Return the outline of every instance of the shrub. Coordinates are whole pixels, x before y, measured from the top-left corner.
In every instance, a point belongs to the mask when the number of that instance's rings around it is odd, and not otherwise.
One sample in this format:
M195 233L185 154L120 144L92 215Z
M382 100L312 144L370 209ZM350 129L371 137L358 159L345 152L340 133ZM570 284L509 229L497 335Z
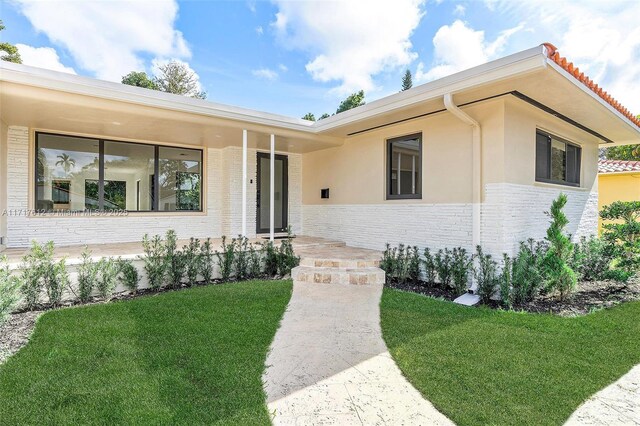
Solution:
M54 245L51 241L43 245L39 244L33 240L30 251L22 259L21 269L22 271L22 283L21 290L27 308L33 310L40 300L40 296L46 283L49 290L49 282L53 276L54 272L53 254L54 250Z
M134 265L132 260L118 259L119 269L118 280L120 284L135 294L137 291L140 279L140 277L137 269Z
M443 249L445 250L441 249L435 254L434 261L435 269L439 278L440 283L445 287L449 286L451 282L451 272L452 274L451 265L452 261L451 252L448 248Z
M82 260L77 269L78 291L77 297L83 304L90 300L92 292L96 285L98 270L97 266L91 257L91 253L86 246L81 255Z
M617 221L614 223L607 223L603 224L603 239L607 242L610 252L618 261L617 266L630 273L634 273L640 270L640 201L631 201L629 202L617 201L604 207L600 213L600 217L606 222Z
M48 295L49 303L55 306L59 305L61 303L63 294L65 289L69 288L70 283L69 274L66 265L66 259L63 258L58 262L52 265L45 277L45 287L47 295Z
M590 281L603 280L606 276L613 258L611 250L609 250L605 241L594 236L587 238L583 236L578 243L574 244L574 248L570 262L571 268L579 275L579 279L583 281Z
M457 295L461 295L467 292L468 290L469 273L471 272L471 268L473 264L472 258L468 254L466 249L459 247L453 249L451 253L451 274L453 283L453 287Z
M511 308L512 304L512 294L511 294L513 283L513 261L510 256L503 252L503 257L502 268L501 272L499 276L499 285L501 302L503 306L507 308Z
M190 240L189 244L183 247L183 252L185 264L187 281L188 285L191 286L196 285L198 276L202 267L202 256L200 250L200 241L192 237Z
M425 277L426 283L431 284L435 283L436 279L436 266L434 257L431 253L429 248L424 248L424 260L423 262L425 266Z
M604 275L604 279L616 281L626 283L631 277L635 275L634 273L620 269L609 269Z
M144 257L142 258L144 262L144 268L149 284L152 289L157 290L162 286L164 280L166 267L165 260L165 250L164 243L161 237L157 235L150 239L148 235L144 234L143 241Z
M235 239L232 239L231 243L227 244L225 236L222 236L221 248L221 252L216 251L215 254L218 260L218 264L222 281L229 281L232 275L235 256L235 246L236 244Z
M407 247L407 277L410 282L415 283L419 282L420 278L420 266L421 262L419 249L416 245L412 247Z
M404 244L399 244L397 248L391 248L387 245L381 264L381 268L385 271L386 283L396 282L402 284L409 282L418 282L420 273L420 260L418 248L416 247L405 246Z
M96 283L96 288L100 297L107 302L111 297L116 288L117 280L117 276L119 272L119 266L118 261L110 257L100 259L96 266L98 271Z
M165 274L166 272L166 280L168 284L174 288L178 288L181 286L182 280L185 274L186 266L186 258L182 252L177 249L177 237L174 230L168 230L165 239L165 248L164 259L166 267Z
M289 229L287 238L282 240L280 247L278 251L278 258L277 265L278 274L282 277L290 275L293 268L299 265L300 261L299 257L295 255L292 242L292 236Z
M211 282L213 278L213 272L214 262L213 264L214 253L212 247L210 238L207 238L203 243L200 249L201 259L200 268L201 266L201 274L204 282L207 284Z
M262 276L262 262L261 258L260 253L251 243L249 246L249 252L248 256L249 260L249 278L258 278Z
M569 221L563 211L567 201L567 195L561 194L552 203L551 208L547 215L551 218L551 222L547 232L546 240L550 243L544 260L546 280L546 291L558 291L562 300L576 287L577 279L575 272L570 268L568 264L573 252L573 246L568 235L564 234L564 230Z
M391 248L389 243L387 243L382 259L380 262L379 266L385 273L385 280L386 284L390 284L392 279L391 274L393 270L394 255L393 250L395 250Z
M497 263L493 260L491 255L483 252L482 248L479 244L476 248L477 267L474 272L477 283L477 292L482 302L486 304L490 301L491 297L495 294L498 284L497 267Z
M20 300L20 283L19 279L11 274L6 257L0 257L0 325L5 322L9 315L17 306Z
M233 245L237 248L234 261L234 267L235 271L236 279L241 281L247 279L249 275L249 243L247 238L243 236L239 236L235 241Z
M519 250L512 262L512 287L511 302L517 304L521 304L532 300L537 295L544 284L544 275L542 271L545 255L546 257L546 246L543 244L532 239L529 239L525 242L520 242Z

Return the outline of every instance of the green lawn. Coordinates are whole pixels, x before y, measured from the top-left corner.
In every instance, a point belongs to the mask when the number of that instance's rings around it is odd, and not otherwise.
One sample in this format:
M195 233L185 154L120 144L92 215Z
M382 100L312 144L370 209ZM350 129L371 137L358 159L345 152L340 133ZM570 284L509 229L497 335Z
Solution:
M129 301L52 311L41 316L30 343L0 368L0 424L270 424L261 378L268 349L291 294L291 282L254 281L205 287L144 297Z
M381 319L384 338L394 358L409 381L442 412L460 425L509 424L561 425L586 398L619 378L640 361L640 302L629 303L615 308L576 318L565 318L464 307L414 294L385 288L381 304Z

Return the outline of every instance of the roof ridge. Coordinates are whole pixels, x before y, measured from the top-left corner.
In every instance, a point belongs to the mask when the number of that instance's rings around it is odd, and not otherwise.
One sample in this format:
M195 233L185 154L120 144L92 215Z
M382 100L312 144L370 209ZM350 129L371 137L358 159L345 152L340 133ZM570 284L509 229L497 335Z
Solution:
M568 61L566 57L560 56L557 48L552 43L542 43L546 48L548 58L552 60L575 78L586 86L595 93L637 126L640 127L640 119L632 113L618 101L600 87L592 80L582 72L573 63Z

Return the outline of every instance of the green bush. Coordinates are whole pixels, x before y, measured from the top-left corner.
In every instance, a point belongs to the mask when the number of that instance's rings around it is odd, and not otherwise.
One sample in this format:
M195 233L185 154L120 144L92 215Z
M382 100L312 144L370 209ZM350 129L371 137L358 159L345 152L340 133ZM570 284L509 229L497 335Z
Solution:
M499 283L497 269L497 263L493 260L491 255L483 252L482 248L479 244L476 248L476 252L475 256L477 260L477 267L474 272L477 284L477 291L482 303L488 303L495 293Z
M101 258L96 266L98 271L96 283L96 288L100 297L106 301L110 300L115 290L117 283L117 276L119 272L119 262L115 259L110 257L108 258Z
M211 282L213 278L214 259L214 253L212 247L210 238L207 238L202 244L200 249L201 257L201 261L200 265L201 269L201 275L205 284L207 284Z
M85 245L85 247L81 255L82 262L77 267L78 292L77 297L83 303L87 303L90 299L93 291L97 284L98 267L91 257L91 253Z
M502 269L499 275L499 284L500 296L502 305L506 308L511 308L512 304L513 271L513 262L512 258L505 253L503 253Z
M45 277L45 289L48 296L49 303L54 306L60 305L65 290L70 287L70 280L68 271L66 265L66 259L64 258L53 264Z
M144 256L142 259L144 262L144 268L148 281L149 285L152 289L157 290L162 286L164 280L166 267L165 256L165 248L163 240L159 235L155 235L153 238L149 238L148 234L144 234L142 245L143 243Z
M454 290L458 296L467 292L468 288L469 274L471 271L473 263L472 257L468 255L467 250L463 248L459 247L453 249L451 253L451 273Z
M573 245L570 240L569 236L564 233L564 229L569 222L563 210L567 202L567 195L561 194L552 203L550 211L546 214L552 219L550 225L547 231L546 239L549 245L544 261L546 281L546 290L550 292L558 292L562 300L575 289L577 282L577 278L575 273L568 264L572 256L573 250Z
M545 245L532 239L529 239L525 242L520 242L518 253L513 260L512 273L512 282L511 303L520 304L533 300L538 294L544 283L543 265L547 249Z
M0 257L0 325L5 322L9 315L17 306L20 300L20 283L19 279L11 274L6 257Z
M420 253L417 247L406 246L400 243L397 248L392 248L387 244L380 266L385 272L386 282L402 284L409 282L415 283L419 281L420 277Z
M52 241L42 245L33 240L30 251L22 258L22 263L20 267L22 271L21 281L22 281L21 291L27 308L33 310L40 301L40 297L46 284L46 288L55 299L56 293L54 286L58 284L55 280L54 273L54 264L53 260L54 250L54 245Z
M605 241L594 236L587 238L583 236L578 243L574 244L574 248L570 262L570 267L578 274L580 281L595 281L605 279L609 270L613 258L613 254Z
M425 267L425 280L427 284L434 284L436 280L436 266L434 257L431 253L430 248L424 248L424 258L423 263Z
M282 277L290 275L293 268L299 265L301 259L295 255L292 242L292 236L290 230L287 238L282 240L280 247L278 251L278 257L277 266L278 274Z
M235 249L236 243L235 239L232 239L230 244L227 243L226 236L222 236L221 251L216 251L215 254L218 260L218 265L222 281L229 281L233 273L233 268L235 261L236 247Z
M600 216L606 223L603 224L603 238L608 244L610 252L617 260L617 266L630 273L637 273L640 269L640 201L631 201L627 202L617 201L601 209Z
M248 257L249 267L249 278L253 279L263 277L263 269L260 251L256 250L253 244L250 244L249 247Z
M249 277L249 243L247 238L243 236L238 236L233 245L237 248L234 261L234 267L235 271L236 279L240 281L245 280Z
M278 274L278 250L275 246L272 241L267 241L262 244L262 251L264 254L264 272L267 277L272 278Z
M193 286L197 283L197 279L202 267L203 258L200 249L201 245L199 240L192 237L189 242L189 244L183 247L183 252L185 264L187 281L188 285Z
M140 277L137 269L134 265L132 260L119 259L118 261L119 267L118 280L120 284L135 294L137 291L140 279Z
M440 284L444 287L449 287L451 282L452 266L452 255L451 251L447 248L438 251L434 257L434 261L435 269L437 273L439 280Z
M168 285L178 289L181 286L183 278L185 274L186 266L186 258L183 252L179 251L177 247L177 236L174 230L170 230L167 231L165 239L165 250L164 259L166 267L165 274L166 274L165 278Z

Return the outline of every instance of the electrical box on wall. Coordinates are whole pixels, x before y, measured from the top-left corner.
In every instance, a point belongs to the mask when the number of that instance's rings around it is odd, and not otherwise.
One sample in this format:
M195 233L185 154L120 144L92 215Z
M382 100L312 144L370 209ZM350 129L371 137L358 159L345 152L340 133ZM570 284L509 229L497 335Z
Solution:
M321 198L324 199L329 199L329 188L323 188L325 189L321 189Z

